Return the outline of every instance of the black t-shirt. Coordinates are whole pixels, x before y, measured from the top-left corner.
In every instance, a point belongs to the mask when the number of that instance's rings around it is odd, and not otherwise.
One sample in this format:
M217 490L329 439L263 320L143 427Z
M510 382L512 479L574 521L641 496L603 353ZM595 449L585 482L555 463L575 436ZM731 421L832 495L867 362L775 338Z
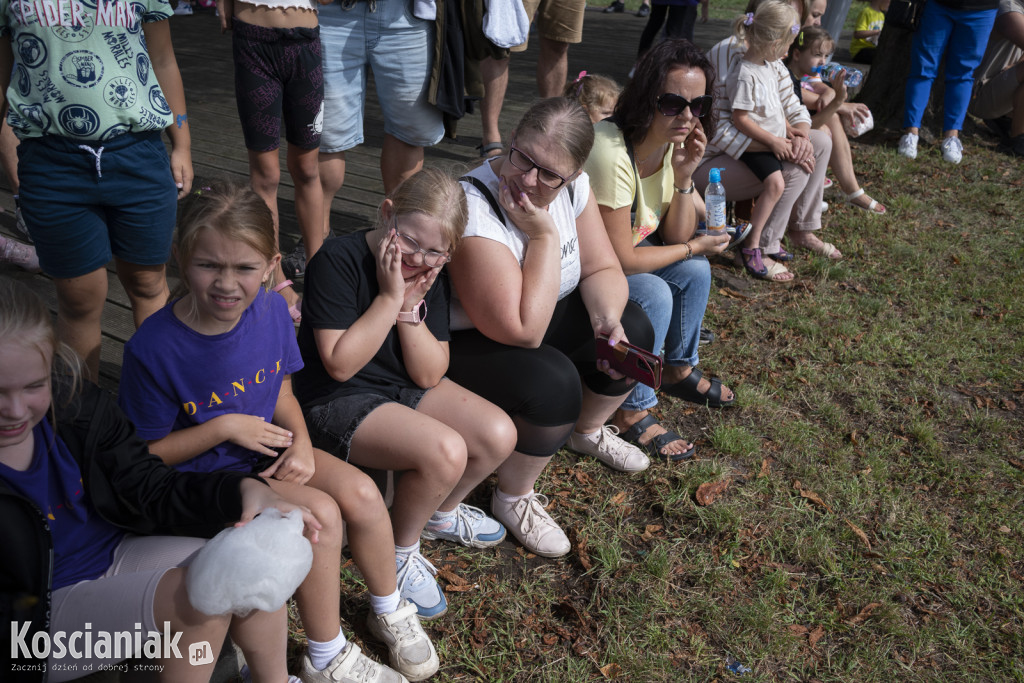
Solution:
M306 408L321 404L341 396L365 393L375 393L397 400L399 388L416 387L404 365L398 332L394 327L376 354L356 375L346 382L338 382L329 375L321 360L314 337L314 329L346 330L368 309L379 292L375 255L366 242L367 230L327 240L307 266L302 311L302 322L298 337L299 347L305 364L303 369L293 375L293 386L297 399ZM450 291L446 272L442 271L424 298L427 308L425 323L438 341L449 342L449 307Z

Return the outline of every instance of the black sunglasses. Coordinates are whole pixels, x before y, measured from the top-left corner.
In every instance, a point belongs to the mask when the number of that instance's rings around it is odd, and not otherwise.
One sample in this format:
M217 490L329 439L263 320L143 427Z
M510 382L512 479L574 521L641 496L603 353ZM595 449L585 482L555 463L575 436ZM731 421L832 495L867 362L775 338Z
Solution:
M710 112L712 105L712 97L708 95L703 95L695 98L691 101L675 93L666 93L659 96L656 101L656 107L659 113L672 118L679 115L688 107L694 117L701 118Z

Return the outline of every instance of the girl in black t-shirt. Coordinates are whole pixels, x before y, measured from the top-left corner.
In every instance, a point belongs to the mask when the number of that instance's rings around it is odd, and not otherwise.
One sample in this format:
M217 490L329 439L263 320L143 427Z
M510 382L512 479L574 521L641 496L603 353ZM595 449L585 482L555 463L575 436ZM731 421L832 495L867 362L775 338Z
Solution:
M516 430L503 410L445 378L449 363L448 284L442 270L462 235L467 221L466 199L457 183L438 169L424 169L404 182L381 204L376 227L327 241L308 266L299 343L306 366L295 377L295 390L304 407L314 445L360 466L403 472L397 483L392 511L400 594L417 605L421 619L437 618L447 610L446 599L432 574L437 571L420 553L419 538L451 540L472 547L487 547L502 542L506 529L482 511L460 501L505 460L515 446Z

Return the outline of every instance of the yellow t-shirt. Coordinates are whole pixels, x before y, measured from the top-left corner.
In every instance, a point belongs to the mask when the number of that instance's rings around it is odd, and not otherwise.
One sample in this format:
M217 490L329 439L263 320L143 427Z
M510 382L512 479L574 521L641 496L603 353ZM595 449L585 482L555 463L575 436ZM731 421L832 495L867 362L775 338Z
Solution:
M672 145L668 145L660 168L653 175L641 179L637 190L637 176L631 163L621 131L611 121L601 121L595 125L595 143L583 170L590 176L591 188L598 204L615 209L631 206L636 195L637 205L632 227L634 247L656 231L672 200L674 176L671 168L670 157Z
M862 10L858 17L854 31L871 30L881 30L884 24L885 14L875 9L869 5ZM862 50L866 48L877 47L878 39L878 35L868 39L853 38L850 50L852 56L856 55Z

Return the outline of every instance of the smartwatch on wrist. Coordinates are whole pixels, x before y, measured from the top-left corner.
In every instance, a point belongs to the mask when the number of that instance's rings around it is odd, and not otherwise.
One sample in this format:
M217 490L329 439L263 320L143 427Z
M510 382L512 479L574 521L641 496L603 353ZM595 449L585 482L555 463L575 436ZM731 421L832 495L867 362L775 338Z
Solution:
M396 319L396 322L404 322L417 324L423 321L427 313L427 308L424 300L421 299L410 312L399 312Z

